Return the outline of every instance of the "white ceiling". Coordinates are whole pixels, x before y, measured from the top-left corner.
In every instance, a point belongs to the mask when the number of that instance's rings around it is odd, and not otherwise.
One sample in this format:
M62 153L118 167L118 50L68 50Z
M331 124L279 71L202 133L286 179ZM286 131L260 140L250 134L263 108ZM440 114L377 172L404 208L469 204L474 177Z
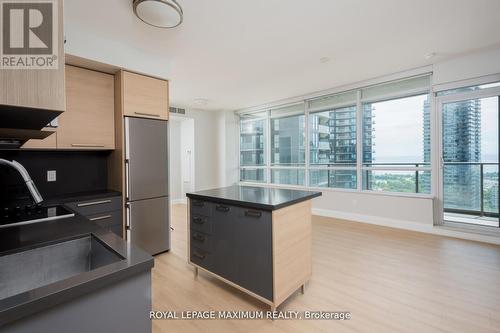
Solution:
M131 0L65 0L65 26L68 52L168 78L171 80L171 105L207 109L238 109L333 87L429 64L443 58L500 43L500 0L303 0L178 0L184 11L184 23L173 30L162 30L147 26L133 15ZM194 102L199 98L209 100L205 107ZM438 54L429 61L423 56L433 51ZM319 60L325 57L330 58L326 63Z

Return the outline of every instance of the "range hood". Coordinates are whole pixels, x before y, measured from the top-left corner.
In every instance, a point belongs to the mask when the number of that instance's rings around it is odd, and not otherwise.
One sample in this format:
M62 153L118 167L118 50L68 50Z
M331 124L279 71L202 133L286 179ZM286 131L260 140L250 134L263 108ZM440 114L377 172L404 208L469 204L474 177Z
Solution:
M31 139L43 139L54 133L53 131L43 131L42 129L48 125L52 120L62 113L61 111L48 110L6 105L0 105L0 149L13 149L18 148L28 140Z

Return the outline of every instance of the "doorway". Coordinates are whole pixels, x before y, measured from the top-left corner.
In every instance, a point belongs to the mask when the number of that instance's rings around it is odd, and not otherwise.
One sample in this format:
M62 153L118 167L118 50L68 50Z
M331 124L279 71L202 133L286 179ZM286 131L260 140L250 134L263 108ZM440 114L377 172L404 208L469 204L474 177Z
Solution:
M170 115L170 141L169 148L170 152L169 173L170 182L171 204L186 203L186 193L194 191L195 187L195 172L194 165L195 161L194 146L194 119L185 117Z
M451 222L500 228L499 219L500 193L499 186L499 157L500 153L499 140L500 114L500 87L476 86L457 89L437 97L440 122L440 171L439 192L441 216L444 223Z

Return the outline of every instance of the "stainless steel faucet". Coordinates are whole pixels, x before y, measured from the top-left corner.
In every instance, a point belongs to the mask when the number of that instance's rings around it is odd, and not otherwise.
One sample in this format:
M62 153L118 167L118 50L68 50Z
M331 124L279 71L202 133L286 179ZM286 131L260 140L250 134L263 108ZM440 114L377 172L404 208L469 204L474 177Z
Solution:
M16 161L12 161L12 162L4 159L0 159L0 164L2 164L10 166L19 172L25 182L26 185L33 199L33 200L36 204L40 203L44 200L43 199L35 185L26 169L19 163Z

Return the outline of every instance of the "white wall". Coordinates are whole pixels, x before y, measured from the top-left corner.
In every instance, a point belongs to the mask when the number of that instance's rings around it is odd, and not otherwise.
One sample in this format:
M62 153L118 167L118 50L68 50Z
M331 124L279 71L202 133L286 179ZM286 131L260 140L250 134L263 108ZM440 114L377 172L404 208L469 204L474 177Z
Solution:
M334 191L323 191L323 196L313 200L313 212L317 215L328 216L343 219L404 228L414 230L423 230L433 225L433 200L429 198L420 198L391 195L382 195L378 194Z
M170 200L175 203L184 201L186 192L193 191L195 182L195 169L194 129L194 119L183 117L171 116L169 123L169 168L170 190ZM192 152L191 156L188 156L188 151Z
M178 200L182 198L182 188L180 180L182 178L181 165L179 162L181 159L181 120L177 118L171 117L169 123L169 176L170 196L170 200L173 201Z
M500 73L500 46L495 46L497 47L488 48L484 50L475 52L462 56L438 62L433 65L433 84L440 84L474 78L487 75Z
M195 191L219 187L223 185L224 181L220 168L223 168L221 156L225 156L224 154L225 136L221 135L224 130L222 119L224 113L217 111L206 111L194 109L187 109L185 115L178 115L171 117L190 118L194 120L194 157L195 165L194 172L195 186L193 190Z
M191 192L195 189L195 146L194 138L195 140L194 131L194 119L188 118L184 118L184 121L181 122L181 154L180 158L181 158L180 164L182 169L181 172L182 177L178 180L181 181L182 199L184 199L186 193Z
M219 165L221 166L219 170L219 177L221 186L231 186L239 181L239 133L238 126L239 119L234 112L228 111L219 112L219 117L218 115L220 129L219 136L219 144L220 148L219 159Z

